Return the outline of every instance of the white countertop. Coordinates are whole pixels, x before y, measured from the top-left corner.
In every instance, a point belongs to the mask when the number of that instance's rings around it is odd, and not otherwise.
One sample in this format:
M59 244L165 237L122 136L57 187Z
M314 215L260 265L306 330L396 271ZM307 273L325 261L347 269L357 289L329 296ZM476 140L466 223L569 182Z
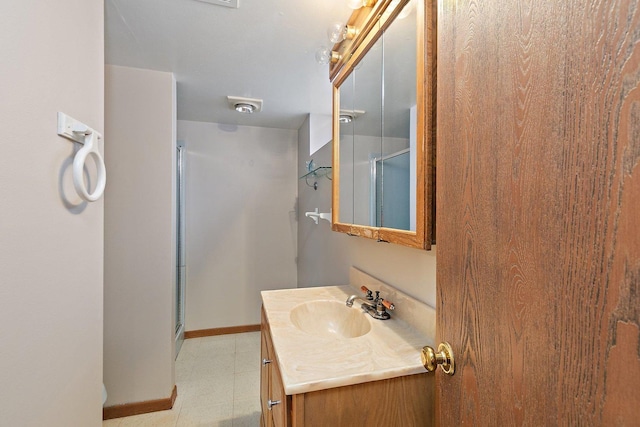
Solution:
M419 353L424 345L433 345L435 330L428 326L426 332L433 330L433 334L425 332L425 327L414 327L391 312L392 318L388 320L377 320L364 313L359 313L369 321L372 329L362 336L352 338L330 337L311 334L301 330L292 323L290 315L292 309L302 303L319 300L333 300L343 302L352 294L363 295L350 285L309 288L287 289L262 292L263 305L270 325L272 339L286 395L290 395L426 372ZM435 310L414 300L404 308L411 306L411 314L406 316L409 320L419 318L429 325L435 325ZM407 296L396 291L393 301L398 311ZM344 309L361 311L357 302L350 308ZM382 291L381 296L392 300ZM381 288L369 286L373 291Z

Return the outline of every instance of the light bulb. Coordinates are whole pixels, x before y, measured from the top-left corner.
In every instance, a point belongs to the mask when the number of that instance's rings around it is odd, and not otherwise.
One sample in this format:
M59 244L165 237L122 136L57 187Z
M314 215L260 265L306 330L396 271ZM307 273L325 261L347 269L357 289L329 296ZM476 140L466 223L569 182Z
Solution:
M327 35L329 39L332 43L337 43L342 41L345 39L347 32L347 27L343 23L339 22L335 22L331 24L327 31Z
M358 32L355 26L346 25L341 22L335 22L330 25L327 31L327 35L329 39L332 43L339 43L346 39L352 40L357 36Z
M338 52L334 51L326 47L322 46L316 51L315 55L316 61L321 64L336 63L342 59L342 56Z
M315 58L318 63L324 65L329 64L329 63L331 59L331 50L325 46L321 46L316 52L315 54Z

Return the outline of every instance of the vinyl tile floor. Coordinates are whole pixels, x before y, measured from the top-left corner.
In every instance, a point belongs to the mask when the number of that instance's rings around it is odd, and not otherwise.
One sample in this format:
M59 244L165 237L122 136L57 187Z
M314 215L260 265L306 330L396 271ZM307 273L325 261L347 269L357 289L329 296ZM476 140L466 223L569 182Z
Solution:
M190 339L185 340L176 362L176 371L177 399L171 410L103 421L103 427L196 427L258 427L260 423L260 332L247 333Z

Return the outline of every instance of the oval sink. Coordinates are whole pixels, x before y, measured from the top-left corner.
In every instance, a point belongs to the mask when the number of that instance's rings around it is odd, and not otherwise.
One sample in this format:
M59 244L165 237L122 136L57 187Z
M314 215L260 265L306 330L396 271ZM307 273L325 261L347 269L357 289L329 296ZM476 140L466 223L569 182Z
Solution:
M366 316L359 310L347 307L344 302L323 300L318 301L312 301L300 304L293 308L290 314L290 318L293 324L299 329L307 333L317 336L340 338L353 338L361 336L369 332L371 328L371 326Z

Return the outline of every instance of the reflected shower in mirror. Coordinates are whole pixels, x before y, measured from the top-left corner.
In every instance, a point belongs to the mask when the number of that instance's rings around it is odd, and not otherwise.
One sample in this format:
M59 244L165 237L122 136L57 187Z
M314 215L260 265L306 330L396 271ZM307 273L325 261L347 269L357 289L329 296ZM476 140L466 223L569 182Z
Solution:
M409 4L404 8L411 12L403 17L404 11L382 34L383 52L383 115L382 119L383 131L382 156L380 160L381 196L376 198L376 202L381 206L377 226L388 228L412 231L416 231L416 218L415 214L416 200L416 133L415 106L417 102L416 72L417 64L416 52L417 30L416 9ZM413 206L413 215L407 215Z
M411 204L410 185L411 168L410 161L410 150L406 149L380 158L372 159L371 166L371 181L376 187L372 188L371 211L375 216L371 222L378 226L382 226L384 221L384 227L415 231L415 215L411 214L410 208ZM384 167L384 174L384 194L382 172ZM415 207L415 196L413 202Z

